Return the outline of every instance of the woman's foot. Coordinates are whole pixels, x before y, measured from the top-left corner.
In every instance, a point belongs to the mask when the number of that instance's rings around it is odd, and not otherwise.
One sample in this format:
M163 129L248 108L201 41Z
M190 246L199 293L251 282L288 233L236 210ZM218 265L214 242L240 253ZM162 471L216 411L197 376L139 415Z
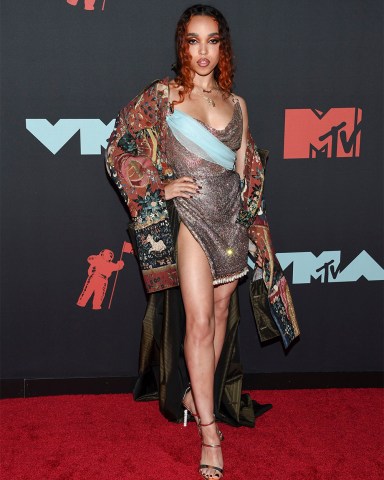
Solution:
M202 439L202 452L199 472L205 479L221 479L223 476L223 459L221 447L219 431L214 420L206 424L200 423Z
M199 418L195 405L192 392L190 385L186 390L186 391L183 398L182 403L185 409L189 411L189 412L194 418L198 426L199 424ZM184 426L186 426L186 418L184 418Z

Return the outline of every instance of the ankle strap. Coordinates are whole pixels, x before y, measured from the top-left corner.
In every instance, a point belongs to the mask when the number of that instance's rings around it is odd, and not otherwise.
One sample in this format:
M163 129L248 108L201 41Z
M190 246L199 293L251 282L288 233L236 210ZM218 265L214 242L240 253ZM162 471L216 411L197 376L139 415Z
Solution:
M209 426L215 423L215 416L212 421L207 424L205 424L199 423L200 426L203 427Z
M221 444L207 444L203 442L202 441L202 446L206 447L215 448L221 448Z

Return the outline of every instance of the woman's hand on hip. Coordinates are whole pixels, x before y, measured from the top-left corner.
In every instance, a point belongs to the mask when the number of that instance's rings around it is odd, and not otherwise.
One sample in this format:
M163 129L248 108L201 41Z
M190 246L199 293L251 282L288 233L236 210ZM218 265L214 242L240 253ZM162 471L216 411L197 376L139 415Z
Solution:
M192 198L193 195L198 192L200 188L192 177L182 177L177 179L169 181L164 188L165 195L165 199L168 200L175 198L175 197Z

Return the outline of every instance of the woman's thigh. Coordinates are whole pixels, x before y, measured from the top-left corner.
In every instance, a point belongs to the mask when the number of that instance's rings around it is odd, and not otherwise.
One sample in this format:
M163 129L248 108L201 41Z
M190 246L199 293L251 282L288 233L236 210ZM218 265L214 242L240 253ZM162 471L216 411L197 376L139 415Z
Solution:
M177 241L178 261L177 259L180 285L187 317L192 317L197 320L213 319L214 311L214 292L212 280L212 275L206 255L197 241L192 235L186 226L181 222Z

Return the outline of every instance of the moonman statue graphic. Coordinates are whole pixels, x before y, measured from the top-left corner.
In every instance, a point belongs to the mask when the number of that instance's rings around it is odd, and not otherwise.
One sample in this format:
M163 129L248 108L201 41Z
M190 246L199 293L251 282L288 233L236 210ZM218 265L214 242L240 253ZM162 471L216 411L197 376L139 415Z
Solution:
M96 0L84 0L84 9L87 10L95 10L95 7L94 7ZM79 0L67 0L67 3L73 6L75 6L78 4ZM103 0L102 9L103 10L104 10L105 4L105 0Z
M100 310L108 287L108 280L113 272L121 270L124 266L124 262L121 260L117 261L116 263L112 262L114 255L112 251L108 249L103 249L99 255L90 255L87 260L90 265L88 269L88 276L78 300L77 305L84 308L91 297L93 293L92 310Z

